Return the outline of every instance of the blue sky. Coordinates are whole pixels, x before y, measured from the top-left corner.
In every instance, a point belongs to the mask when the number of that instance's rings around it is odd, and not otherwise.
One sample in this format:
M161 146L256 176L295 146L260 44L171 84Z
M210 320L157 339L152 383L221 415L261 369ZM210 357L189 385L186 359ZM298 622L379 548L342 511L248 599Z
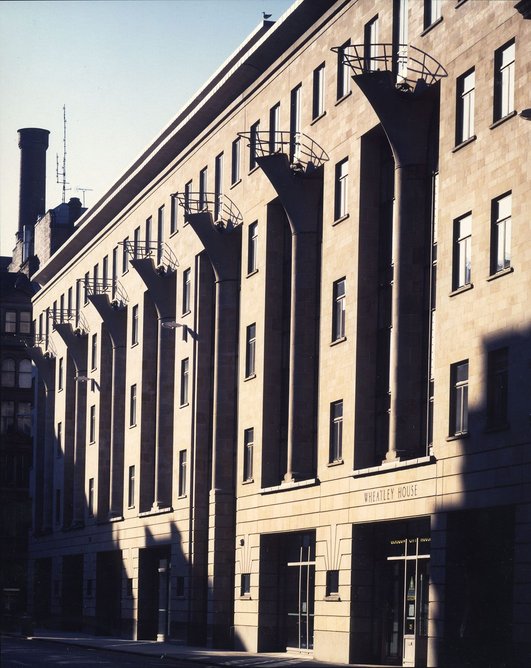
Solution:
M88 207L112 184L194 93L262 20L262 11L277 19L292 5L292 0L102 0L18 1L4 0L0 5L0 217L0 254L10 255L14 244L18 215L19 154L17 130L24 127L40 127L50 130L50 146L47 153L47 209L61 203L62 189L56 182L56 153L62 162L63 142L63 104L67 115L67 198L77 196L83 199L81 188L93 189L84 193Z

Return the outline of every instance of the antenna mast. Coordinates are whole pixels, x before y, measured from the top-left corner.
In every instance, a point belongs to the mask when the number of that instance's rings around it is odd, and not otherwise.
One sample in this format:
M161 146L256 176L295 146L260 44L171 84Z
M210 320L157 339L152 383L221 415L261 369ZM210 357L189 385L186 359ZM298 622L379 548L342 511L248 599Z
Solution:
M59 167L59 157L56 153L56 175L57 183L62 185L62 203L66 203L66 192L68 183L66 179L66 174L67 138L66 105L63 105L63 153L62 168Z

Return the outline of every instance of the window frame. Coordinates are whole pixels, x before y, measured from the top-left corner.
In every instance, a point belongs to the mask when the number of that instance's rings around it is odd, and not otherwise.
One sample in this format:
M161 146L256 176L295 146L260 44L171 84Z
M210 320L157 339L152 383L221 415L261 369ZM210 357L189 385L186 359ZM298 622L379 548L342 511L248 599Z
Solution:
M474 66L456 78L456 135L455 139L456 147L475 138L475 68Z
M350 94L351 90L350 79L350 68L343 60L345 49L351 46L351 40L347 39L338 49L337 52L336 97L336 101L339 102Z
M256 322L250 324L246 327L245 350L245 379L255 378L256 374Z
M490 275L494 276L511 268L511 250L512 222L512 190L493 199L491 203L491 246L490 269ZM502 216L500 210L503 208L499 205L504 201L508 201L508 213ZM500 250L503 250L503 260L500 264ZM500 240L503 242L501 245Z
M182 280L182 315L185 315L191 312L191 268L189 267L183 271Z
M181 449L178 456L179 458L178 483L178 494L179 498L184 498L187 494L187 449Z
M248 229L248 245L247 268L247 274L250 275L256 272L258 268L257 258L258 246L258 221L250 222Z
M340 399L330 403L330 424L329 447L329 463L339 463L343 461L343 453L342 449L343 443L343 436L344 406L343 399Z
M323 62L313 70L312 87L312 120L314 121L324 115L325 111L325 77L326 75L325 62Z
M128 492L127 490L128 508L135 508L135 484L136 472L135 465L129 465L128 470Z
M129 427L136 427L137 423L137 383L130 384L129 403Z
M336 342L343 341L346 337L346 277L343 277L333 282L332 307L333 305L332 320L332 336L331 341Z
M253 482L253 468L254 446L254 427L244 429L243 448L243 482Z
M453 250L452 291L472 286L472 212L469 212L454 220L454 228L453 233L454 237ZM468 229L462 227L466 222Z
M460 437L468 435L469 431L468 420L469 415L468 406L469 372L469 360L467 359L452 364L450 368L450 422L449 429L451 437Z
M241 179L241 137L238 136L233 140L231 148L231 186L236 185Z
M508 398L509 386L509 352L508 347L502 347L488 351L487 356L487 382L486 425L487 429L492 430L504 429L508 427L508 414L509 402Z
M516 56L516 41L514 37L497 49L494 54L494 80L493 103L493 122L499 121L513 114L515 110L515 78ZM504 64L504 55L512 49L512 59L508 63ZM507 96L505 93L508 88Z
M334 223L348 216L348 190L349 168L349 158L345 157L335 165L334 201Z
M189 358L188 357L181 359L180 389L180 407L188 406L189 400Z

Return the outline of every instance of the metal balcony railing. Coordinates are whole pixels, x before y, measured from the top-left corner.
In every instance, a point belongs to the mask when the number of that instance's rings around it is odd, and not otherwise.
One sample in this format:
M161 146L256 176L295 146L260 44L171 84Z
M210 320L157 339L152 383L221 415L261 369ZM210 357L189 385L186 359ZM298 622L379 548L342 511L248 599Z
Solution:
M265 130L256 132L241 132L237 134L249 141L248 146L254 153L254 157L262 157L281 153L287 155L292 169L297 172L306 173L316 169L330 159L322 147L310 137L300 132L278 131Z
M170 247L164 242L140 240L131 240L124 242L118 242L123 245L130 259L153 259L157 268L160 273L175 271L179 264L177 257Z
M243 216L233 201L225 195L212 192L184 192L175 194L180 206L184 208L185 214L191 214L205 212L211 212L214 227L221 231L229 231L243 223Z
M128 301L127 293L121 284L117 279L109 279L105 280L101 279L95 280L91 278L78 279L83 285L86 296L103 294L109 296L112 305L117 308L125 306Z
M353 75L367 74L379 71L386 71L392 73L396 76L395 86L399 89L405 91L413 91L417 86L422 85L430 86L447 76L447 72L443 66L430 55L415 47L405 44L394 45L387 43L377 43L372 45L362 44L350 45L346 47L333 47L332 51L342 55L343 63L351 68Z

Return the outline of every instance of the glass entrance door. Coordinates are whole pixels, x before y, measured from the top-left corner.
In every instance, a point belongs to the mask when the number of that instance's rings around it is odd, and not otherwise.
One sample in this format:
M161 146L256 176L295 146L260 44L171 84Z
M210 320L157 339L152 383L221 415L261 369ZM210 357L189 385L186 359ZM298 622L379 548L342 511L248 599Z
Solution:
M313 651L314 615L314 592L315 562L312 558L311 545L301 545L299 549L298 561L287 562L286 601L287 623L286 632L287 650L306 651Z
M387 661L415 668L426 666L427 660L427 639L429 564L429 538L397 539L390 541L387 572L387 604L386 608L384 658Z

